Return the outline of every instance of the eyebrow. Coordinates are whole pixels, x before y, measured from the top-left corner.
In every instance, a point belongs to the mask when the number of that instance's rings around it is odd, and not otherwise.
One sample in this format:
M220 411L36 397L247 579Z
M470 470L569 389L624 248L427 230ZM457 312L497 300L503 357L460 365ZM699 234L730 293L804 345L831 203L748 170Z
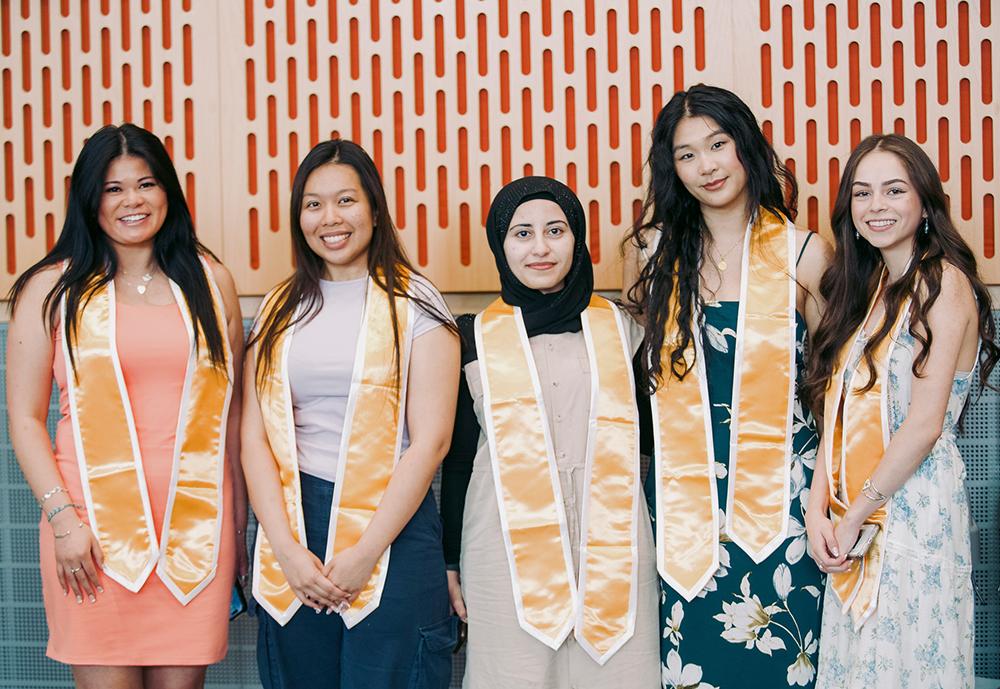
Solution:
M522 222L515 225L511 225L508 229L508 231L515 228L520 227L533 227L533 224L529 222ZM557 224L564 224L568 225L568 221L560 219L554 219L546 222L546 226Z
M357 193L357 189L353 188L345 188L338 190L328 195L336 196L348 192ZM306 196L321 196L324 195L320 192L311 192L305 191L303 195Z
M718 129L713 131L702 139L702 141L710 139L721 134L724 135L728 135L723 129ZM674 147L673 150L675 152L681 149L686 148L690 148L693 144L682 144L682 145Z
M893 184L910 184L905 180L896 178L887 181L882 184L882 186L885 186ZM873 186L870 183L862 181L854 181L852 185L853 186L859 185L869 187Z
M150 180L157 181L155 176L150 175L141 177L138 181L141 182L145 180ZM106 180L104 184L106 185L111 184L121 184L121 180Z

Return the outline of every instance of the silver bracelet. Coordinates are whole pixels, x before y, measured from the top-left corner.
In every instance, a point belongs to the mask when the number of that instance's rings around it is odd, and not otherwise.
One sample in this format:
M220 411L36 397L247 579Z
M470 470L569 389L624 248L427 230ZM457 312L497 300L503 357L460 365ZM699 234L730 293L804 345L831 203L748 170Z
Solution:
M46 513L47 522L51 522L54 517L62 511L69 508L76 508L81 509L84 507L78 504L70 503L66 503L61 505Z
M81 520L75 527L71 528L65 532L61 534L54 533L54 538L59 539L65 538L69 536L75 529L84 528L84 524Z
M871 478L867 478L862 486L861 493L870 500L877 503L883 503L887 501L889 497L884 494L872 483Z
M55 495L59 493L69 493L62 485L58 485L44 493L39 503L42 507L46 501Z

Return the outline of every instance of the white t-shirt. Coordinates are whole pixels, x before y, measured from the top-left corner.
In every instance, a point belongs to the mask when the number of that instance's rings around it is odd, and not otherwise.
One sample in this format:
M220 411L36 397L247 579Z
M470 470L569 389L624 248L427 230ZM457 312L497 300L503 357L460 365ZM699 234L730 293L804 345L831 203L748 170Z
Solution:
M363 308L367 290L367 277L348 281L320 281L324 306L308 323L296 325L288 357L288 367L300 472L334 482L337 474L339 453ZM440 293L428 281L415 276L411 281L411 292L431 303L445 315L451 316ZM414 339L441 325L419 307L415 306ZM404 421L402 449L408 448L408 434Z

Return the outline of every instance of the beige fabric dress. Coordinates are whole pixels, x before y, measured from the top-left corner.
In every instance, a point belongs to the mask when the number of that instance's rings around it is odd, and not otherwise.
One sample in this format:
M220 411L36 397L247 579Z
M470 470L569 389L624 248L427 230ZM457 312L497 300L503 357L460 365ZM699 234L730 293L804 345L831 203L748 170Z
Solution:
M576 641L572 633L558 650L553 650L521 629L517 621L509 568L503 539L488 446L481 433L465 504L461 562L462 582L469 627L465 689L652 689L660 686L659 627L657 616L657 578L652 533L646 509L640 509L637 619L634 635L603 667L597 664ZM561 486L575 571L579 570L579 545L584 489L585 461L590 395L590 369L583 333L538 334L530 339L549 422ZM482 385L478 362L472 362L464 368L480 427L484 427ZM640 336L632 335L634 350Z

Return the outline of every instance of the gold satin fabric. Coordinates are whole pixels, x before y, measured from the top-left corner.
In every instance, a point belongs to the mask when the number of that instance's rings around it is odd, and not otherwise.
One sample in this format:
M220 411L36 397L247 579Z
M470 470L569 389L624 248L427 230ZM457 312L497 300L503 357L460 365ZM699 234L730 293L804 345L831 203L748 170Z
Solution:
M583 316L592 372L591 434L588 440L587 500L582 521L586 530L580 556L581 570L579 586L582 600L575 635L591 656L602 663L628 640L634 632L638 562L639 434L630 352L620 316L613 304L594 294Z
M638 424L629 353L619 313L608 301L594 295L582 318L592 369L592 390L587 463L587 499L583 514L580 585L576 587L557 471L543 401L528 338L518 311L498 299L477 318L477 348L483 383L486 428L519 621L523 629L551 647L557 649L575 624L577 639L592 658L602 665L634 632L637 577Z
M781 218L761 209L750 243L750 261L745 261L736 349L736 372L729 466L729 493L727 505L727 536L759 564L778 547L786 536L789 505L789 480L795 372L795 298L794 263L795 229Z
M395 297L402 351L400 356L402 381L395 380L394 342L388 295L369 279L349 398L328 535L327 560L358 541L377 509L398 460L404 414L406 368L412 333L412 317L409 300L404 297ZM293 418L287 368L287 354L294 330L289 327L274 346L281 359L258 394L267 437L278 468L285 508L292 534L300 544L306 542L302 511ZM253 595L277 622L284 626L301 605L283 574L265 533L261 530L258 537L254 568ZM347 626L351 628L377 607L387 571L390 548L386 549L377 564L368 583L343 617ZM261 311L260 321L275 305L272 298Z
M202 334L197 351L192 340L176 440L174 478L165 516L162 553L155 533L131 407L120 366L115 341L115 302L113 282L94 289L79 316L75 347L76 371L67 365L71 415L89 519L104 552L104 572L132 592L140 589L159 559L158 574L177 599L185 604L213 579L218 557L221 522L226 419L231 390L231 355L226 344L226 369L214 366ZM226 321L209 268L205 266L219 324L224 328ZM191 336L191 321L178 286L170 284ZM64 332L64 351L68 359L69 345Z
M287 371L287 358L295 325L291 326L277 338L273 351L280 357L258 390L259 403L268 442L278 470L284 507L292 535L299 543L305 545L306 540L301 503L301 490L298 471L291 394ZM263 527L259 527L256 540L252 589L254 596L273 618L285 624L301 604L285 578ZM263 322L270 311L276 307L276 290L266 298L257 322Z
M795 321L794 226L762 208L746 239L748 247L744 252L733 393L729 493L727 505L727 535L757 562L764 560L783 540L787 530L789 468L794 387ZM717 570L719 562L719 511L711 417L703 350L696 321L694 346L684 352L689 371L682 381L667 373L653 397L657 514L657 559L660 576L688 601L693 599ZM678 337L676 314L679 310L676 288L671 294L670 317L661 355L665 363Z
M350 416L341 450L331 520L332 553L328 543L328 559L357 543L373 517L392 476L398 458L404 419L405 380L412 326L408 299L396 297L398 328L401 335L400 370L401 381L396 380L393 331L388 295L369 280L364 320L364 350L361 368L356 362L348 410ZM367 584L348 610L341 614L348 627L352 627L378 606L388 567L390 548L387 548L377 563Z
M873 356L877 375L874 386L864 394L856 392L868 378L865 372L858 373L858 366L848 371L848 359L867 318L842 349L824 401L824 437L826 441L825 458L830 489L830 512L835 524L843 518L848 508L861 494L862 486L881 461L888 439L887 428L885 380L893 346L909 306L908 302L903 304L889 336L880 343ZM856 628L860 628L875 610L885 547L885 528L888 518L888 502L873 512L865 523L879 524L879 532L864 558L848 572L830 574L831 584L845 612L850 612ZM850 394L845 396L845 378ZM856 386L854 379L857 374L859 380Z
M573 626L575 585L564 514L561 510L561 491L535 368L523 324L517 323L514 308L497 299L479 315L476 322L477 350L484 391L484 413L501 518L511 570L516 608L522 628L552 648L558 648Z
M231 394L232 360L226 328L227 319L216 286L206 265L206 273L213 291L213 304L217 321L220 325L226 362L225 370L212 364L204 333L199 330L197 354L193 351L189 367L189 381L181 411L178 459L165 517L166 535L159 573L169 587L188 600L207 584L218 560L218 543L220 538L226 431ZM188 311L181 307L181 311L193 339L193 329ZM175 296L179 303L183 296L175 287Z

